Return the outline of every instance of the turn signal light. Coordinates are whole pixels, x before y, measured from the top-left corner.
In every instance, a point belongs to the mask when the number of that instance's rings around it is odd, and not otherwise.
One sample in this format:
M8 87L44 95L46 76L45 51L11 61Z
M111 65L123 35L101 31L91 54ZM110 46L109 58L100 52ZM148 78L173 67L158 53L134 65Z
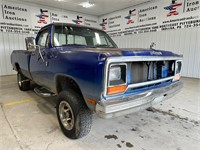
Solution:
M92 105L96 105L96 101L92 100L93 99L89 99L88 98L87 103Z
M121 85L123 86L118 86L108 87L107 93L110 94L114 94L121 93L125 92L125 91L127 87L126 85Z
M176 74L174 77L174 81L176 81L180 79L180 74Z

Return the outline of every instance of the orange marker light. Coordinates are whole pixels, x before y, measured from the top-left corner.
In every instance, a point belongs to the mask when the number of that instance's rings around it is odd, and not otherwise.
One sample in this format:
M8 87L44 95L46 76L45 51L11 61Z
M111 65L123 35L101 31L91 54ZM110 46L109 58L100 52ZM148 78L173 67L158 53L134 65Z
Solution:
M88 98L87 103L92 105L96 105L96 101L92 100L93 99L89 99Z
M125 85L121 85L123 86L118 86L108 87L107 93L110 94L122 93L126 90L127 86Z

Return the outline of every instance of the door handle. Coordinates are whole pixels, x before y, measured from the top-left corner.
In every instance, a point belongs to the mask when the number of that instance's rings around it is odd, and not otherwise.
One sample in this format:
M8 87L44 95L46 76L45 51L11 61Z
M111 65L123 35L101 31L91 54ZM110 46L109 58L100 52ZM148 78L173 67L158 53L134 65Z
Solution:
M38 58L38 62L41 58L43 62L45 62L44 57L46 55L45 51L39 51Z

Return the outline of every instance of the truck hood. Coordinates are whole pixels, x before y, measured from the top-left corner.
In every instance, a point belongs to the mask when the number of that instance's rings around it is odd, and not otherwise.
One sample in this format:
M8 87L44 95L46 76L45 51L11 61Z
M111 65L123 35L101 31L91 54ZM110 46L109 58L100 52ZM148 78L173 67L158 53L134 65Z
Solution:
M169 51L159 50L153 49L149 49L133 48L78 48L74 49L74 46L72 49L68 48L67 49L63 48L64 52L65 50L67 51L71 50L72 51L78 51L83 52L96 53L101 54L102 57L108 57L131 56L180 56L176 54Z

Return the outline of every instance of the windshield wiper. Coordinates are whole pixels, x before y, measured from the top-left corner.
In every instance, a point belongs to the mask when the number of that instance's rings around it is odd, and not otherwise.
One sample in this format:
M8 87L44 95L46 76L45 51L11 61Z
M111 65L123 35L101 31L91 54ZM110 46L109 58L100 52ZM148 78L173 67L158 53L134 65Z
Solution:
M110 45L102 44L96 44L95 47L101 47L110 48L114 48L109 46Z
M98 44L93 46L91 45L77 44L64 44L61 46L82 46L94 48L102 47L103 48L115 48L113 47L108 46L110 45L102 44Z
M64 44L61 46L86 46L88 45L80 44Z

